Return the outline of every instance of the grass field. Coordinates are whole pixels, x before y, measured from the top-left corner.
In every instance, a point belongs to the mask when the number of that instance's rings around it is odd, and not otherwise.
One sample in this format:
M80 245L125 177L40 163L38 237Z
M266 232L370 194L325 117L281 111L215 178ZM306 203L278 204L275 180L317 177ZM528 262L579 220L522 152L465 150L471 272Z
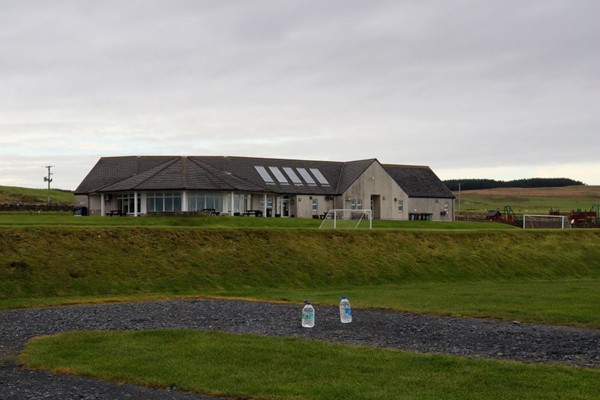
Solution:
M56 214L0 214L0 308L85 302L118 301L170 297L222 296L296 302L308 297L317 304L337 304L341 292L349 295L355 308L371 307L459 316L472 316L600 328L600 230L585 229L524 231L501 224L486 223L376 222L374 231L317 230L320 221L276 218L202 217L91 218ZM30 366L142 384L247 398L312 399L405 399L426 398L465 399L594 399L600 388L598 370L424 355L296 340L178 331L80 333L35 339L20 358Z
M600 389L600 371L586 369L485 360L479 360L437 355L427 355L303 340L181 330L162 330L141 332L109 332L71 333L33 339L19 359L35 368L41 368L157 387L176 387L181 390L246 399L375 399L379 400L416 399L536 399L596 399Z
M0 204L47 204L48 198L48 189L36 189L7 186L0 186ZM52 203L69 204L74 204L74 193L60 190L50 189L50 199Z
M460 192L460 208L459 204L459 192L454 192L456 199L456 209L465 212L475 212L484 213L488 210L496 209L503 212L505 206L511 206L514 212L518 214L529 213L547 214L550 209L557 210L563 213L568 213L572 210L590 210L593 204L600 204L600 186L573 186L569 187L549 188L504 188L464 191Z

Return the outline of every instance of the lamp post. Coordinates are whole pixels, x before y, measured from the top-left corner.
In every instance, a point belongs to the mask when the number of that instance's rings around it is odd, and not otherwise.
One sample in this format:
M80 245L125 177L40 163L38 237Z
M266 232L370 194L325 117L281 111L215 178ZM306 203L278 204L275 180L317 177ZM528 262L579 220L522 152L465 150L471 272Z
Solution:
M48 171L47 176L43 177L44 181L47 182L48 186L48 196L47 203L49 207L50 205L50 185L53 179L50 177L54 174L51 172L51 168L53 168L53 166L46 166L45 169L46 167Z

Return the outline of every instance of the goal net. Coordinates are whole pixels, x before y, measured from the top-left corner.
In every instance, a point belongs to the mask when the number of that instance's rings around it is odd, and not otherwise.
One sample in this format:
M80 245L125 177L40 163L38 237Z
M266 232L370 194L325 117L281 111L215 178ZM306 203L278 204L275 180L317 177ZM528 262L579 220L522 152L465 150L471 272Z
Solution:
M523 223L522 225L523 229L562 229L570 227L570 225L566 219L566 217L562 215L543 215L523 214Z
M372 229L372 211L369 209L362 209L358 210L354 209L333 209L328 211L321 223L320 229Z

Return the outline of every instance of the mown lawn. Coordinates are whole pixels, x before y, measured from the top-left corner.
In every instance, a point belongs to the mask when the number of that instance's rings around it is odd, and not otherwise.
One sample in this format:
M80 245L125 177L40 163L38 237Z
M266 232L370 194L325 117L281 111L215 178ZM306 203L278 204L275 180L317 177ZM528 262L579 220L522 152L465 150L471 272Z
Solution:
M176 387L180 390L222 396L269 399L375 399L379 400L416 399L508 399L596 399L600 390L600 371L578 368L420 354L335 344L305 340L182 330L159 330L161 331L67 333L54 336L37 338L30 342L19 360L32 368L40 368L156 387Z

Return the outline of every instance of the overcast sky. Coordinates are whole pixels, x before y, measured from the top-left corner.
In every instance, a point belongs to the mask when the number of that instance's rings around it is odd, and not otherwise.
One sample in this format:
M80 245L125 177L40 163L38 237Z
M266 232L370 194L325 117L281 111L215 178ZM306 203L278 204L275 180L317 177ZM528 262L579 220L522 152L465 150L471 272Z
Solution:
M0 185L44 187L45 165L54 165L53 187L74 190L100 157L124 155L227 155L343 161L376 158L383 163L429 165L441 179L484 178L505 180L538 177L567 177L600 186L600 0L371 0L367 1L337 0L214 0L117 0L0 0Z

